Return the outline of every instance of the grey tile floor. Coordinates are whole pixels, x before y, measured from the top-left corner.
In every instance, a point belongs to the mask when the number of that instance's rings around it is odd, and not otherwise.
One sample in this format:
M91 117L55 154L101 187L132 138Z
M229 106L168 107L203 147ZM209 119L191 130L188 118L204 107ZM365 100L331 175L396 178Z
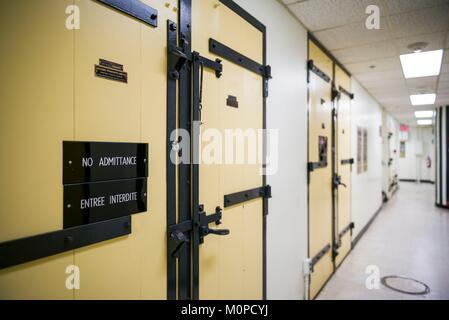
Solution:
M400 189L390 202L386 204L381 212L354 249L329 281L317 299L324 300L344 300L348 299L361 300L373 300L382 299L393 300L416 299L449 299L449 210L440 209L434 206L434 186L429 184L401 183ZM427 296L416 296L399 293L386 288L381 284L379 289L368 290L365 284L368 275L365 268L371 265L378 266L381 277L389 275L401 275L411 277L427 284L431 291Z

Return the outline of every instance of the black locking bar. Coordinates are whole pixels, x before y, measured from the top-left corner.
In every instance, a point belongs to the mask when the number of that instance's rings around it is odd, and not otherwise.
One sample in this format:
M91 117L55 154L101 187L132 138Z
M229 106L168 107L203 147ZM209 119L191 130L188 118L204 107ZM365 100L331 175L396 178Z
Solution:
M324 161L322 162L309 162L308 165L308 171L311 172L316 171L314 170L319 169L324 168L328 166L328 162Z
M75 227L19 239L0 243L0 269L2 269L43 258L83 247L108 240L127 235L131 233L131 217L127 216L114 219Z
M327 244L323 249L311 259L311 263L312 271L314 267L331 249L331 245L329 244Z
M348 232L355 228L355 226L354 222L352 222L339 233L339 237L340 239L344 237Z
M156 28L158 24L158 11L150 6L138 0L97 0L111 7L148 24Z
M353 165L354 163L354 159L353 158L349 159L341 160L341 165Z
M209 40L209 48L210 52L219 56L248 70L260 75L266 79L271 79L271 67L262 65L255 61L245 56L221 43L211 38Z
M224 208L232 206L248 201L261 197L263 198L267 198L267 199L272 197L271 192L271 187L272 186L268 185L266 186L244 191L235 193L233 194L225 195L224 198Z
M341 86L339 86L339 91L344 94L346 95L352 100L354 99L354 95L355 94L351 93L345 89Z
M309 60L308 63L308 69L314 73L322 79L328 83L331 81L331 78L325 73L321 70L315 65L313 60Z

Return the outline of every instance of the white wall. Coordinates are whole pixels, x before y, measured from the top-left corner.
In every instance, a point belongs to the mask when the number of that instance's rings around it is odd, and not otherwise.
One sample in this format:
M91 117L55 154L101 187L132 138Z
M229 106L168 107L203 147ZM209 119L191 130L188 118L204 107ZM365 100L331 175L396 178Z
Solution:
M307 71L306 67L307 55L307 31L281 4L274 0L236 0L237 3L267 26L267 61L272 67L273 78L270 82L270 95L267 101L267 129L279 129L279 171L274 175L268 177L268 182L272 187L273 197L269 203L270 211L267 222L267 299L303 299L302 261L307 257L307 141Z
M409 136L406 142L406 158L399 158L399 178L403 179L435 181L435 141L434 132L432 127L410 127ZM416 155L416 145L422 142L423 150L422 155ZM431 161L431 168L427 168L427 164L426 162L428 156Z
M352 102L352 154L354 159L357 159L357 128L359 127L368 129L368 171L361 174L357 174L357 165L354 163L352 170L352 219L355 224L354 237L356 237L363 228L382 205L382 139L380 131L382 124L382 108L366 90L354 79L352 81L352 90L355 96Z

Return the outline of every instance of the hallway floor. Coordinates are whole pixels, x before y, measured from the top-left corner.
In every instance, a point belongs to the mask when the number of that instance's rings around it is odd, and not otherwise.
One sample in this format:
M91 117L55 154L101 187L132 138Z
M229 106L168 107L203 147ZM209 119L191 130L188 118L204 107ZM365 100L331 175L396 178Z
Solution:
M401 183L400 188L391 201L385 205L377 218L319 295L318 299L325 300L355 299L359 300L370 299L374 300L381 299L391 300L410 299L449 299L449 210L440 209L434 206L434 186L429 184ZM365 273L367 266L378 266L381 277L391 275L400 275L410 277L425 283L430 287L430 293L424 296L409 295L397 292L385 287L381 283L379 289L368 290L365 283L369 274Z

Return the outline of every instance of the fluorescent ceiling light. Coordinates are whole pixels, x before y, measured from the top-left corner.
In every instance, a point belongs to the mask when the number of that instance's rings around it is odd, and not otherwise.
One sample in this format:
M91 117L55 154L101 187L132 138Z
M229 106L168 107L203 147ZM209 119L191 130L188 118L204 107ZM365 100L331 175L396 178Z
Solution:
M416 95L411 95L410 98L411 102L413 106L424 105L432 105L435 103L436 99L436 94L420 94Z
M440 74L442 62L443 54L443 50L436 50L434 51L423 52L401 55L400 54L400 58L404 75L406 79L413 78L433 76L437 76Z
M434 111L416 111L415 113L415 117L418 118L432 118L434 115Z
M433 123L433 121L429 119L421 119L423 120L419 120L417 121L418 125L425 126L432 125Z

